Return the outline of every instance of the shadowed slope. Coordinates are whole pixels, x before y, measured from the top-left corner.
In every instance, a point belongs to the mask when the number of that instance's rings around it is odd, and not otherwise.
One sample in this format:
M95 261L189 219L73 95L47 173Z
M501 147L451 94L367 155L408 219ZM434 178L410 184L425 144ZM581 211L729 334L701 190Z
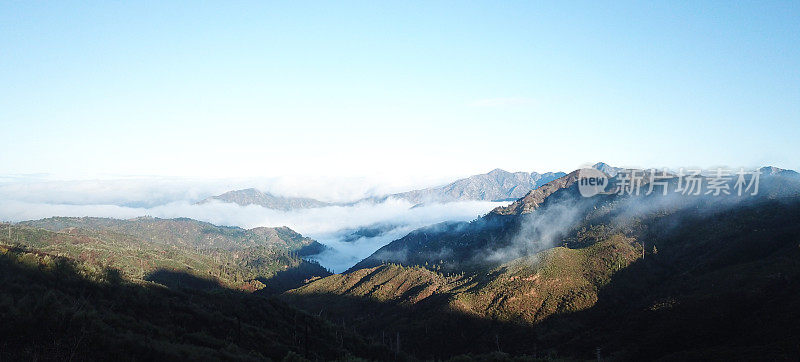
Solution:
M186 218L164 219L149 217L141 217L125 220L107 218L85 217L53 217L44 219L28 221L19 224L57 231L72 228L99 231L111 231L132 236L150 242L181 247L201 249L238 249L246 247L266 246L295 251L309 246L324 247L312 239L304 237L287 227L259 227L248 230L237 227L218 226L205 222Z
M562 237L563 245L483 271L446 276L422 266L412 267L385 265L321 279L284 295L286 299L310 311L321 311L332 319L354 324L363 332L374 336L398 333L405 341L408 351L424 357L446 357L446 351L488 352L496 349L519 354L555 353L560 356L592 358L599 346L605 355L624 360L640 360L644 358L693 359L786 359L800 352L800 243L800 200L796 198L765 199L732 207L678 207L663 205L632 218L624 212L614 213L601 212L582 227Z
M0 320L0 355L11 360L108 360L121 358L135 360L262 360L298 356L328 360L350 356L384 359L394 355L385 348L367 343L355 334L338 328L320 319L298 311L278 301L223 289L211 294L185 289L171 290L155 285L138 285L126 281L111 269L97 273L69 260L43 253L0 245ZM196 277L185 275L180 277L189 284Z
M244 246L231 245L230 249L214 249L189 248L180 246L191 242L180 239L181 234L175 235L162 230L165 239L178 240L170 244L151 241L115 231L115 225L124 225L127 221L108 219L87 220L93 223L90 229L67 227L58 232L32 227L27 225L51 224L60 219L83 222L83 218L54 218L11 226L10 241L6 233L0 233L0 241L25 245L46 252L71 258L98 270L109 267L119 270L124 277L134 280L145 280L155 272L190 274L206 279L225 287L253 291L267 287L276 292L300 286L308 279L330 275L328 271L316 263L301 259L303 249L295 251L287 250L284 245ZM281 231L293 235L291 231Z

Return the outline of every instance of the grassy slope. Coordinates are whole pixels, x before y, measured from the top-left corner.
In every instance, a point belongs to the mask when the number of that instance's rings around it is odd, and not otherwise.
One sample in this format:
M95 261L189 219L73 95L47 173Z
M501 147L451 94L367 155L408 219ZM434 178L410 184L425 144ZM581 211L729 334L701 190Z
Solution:
M424 301L429 298L448 300L450 308L470 315L495 318L506 321L523 320L533 322L555 313L567 312L589 307L596 301L598 289L608 282L613 272L626 266L641 255L641 250L631 240L620 235L616 235L584 249L555 248L527 258L519 259L482 273L472 275L458 274L441 274L423 267L389 264L326 277L289 292L298 303L307 303L302 300L308 296L332 294L355 298L365 298L380 302L413 305Z
M172 290L150 283L130 283L111 270L99 271L68 259L36 251L0 245L0 321L0 356L12 360L201 360L261 360L303 356L308 358L329 360L357 356L373 359L385 359L394 355L385 348L368 343L358 336L275 300L228 290L221 290L211 293L186 289Z
M188 248L201 249L239 249L245 247L266 246L296 251L309 246L318 247L318 243L297 233L286 227L269 228L261 227L248 230L236 227L219 226L187 218L167 219L144 217L126 220L89 217L53 217L39 220L28 221L21 224L55 231L59 231L70 228L99 231L110 231L130 235L149 242Z
M0 233L0 240L10 244L18 243L55 255L68 257L98 270L110 267L118 270L127 278L138 280L156 280L169 283L169 273L158 273L162 271L186 273L209 280L209 285L218 284L225 287L247 290L255 290L283 283L272 277L290 272L293 285L310 278L326 276L331 274L317 264L303 260L295 250L310 243L289 229L259 230L289 241L262 245L248 243L244 237L226 239L227 248L204 249L184 246L193 245L197 239L212 238L213 233L195 230L193 234L188 231L208 225L195 221L157 221L162 227L150 227L153 220L148 220L144 226L128 221L92 218L53 218L12 226L11 240L5 232ZM176 234L172 233L178 226L184 224L193 226ZM130 231L138 235L150 235L148 240L121 232ZM61 231L52 231L26 225L44 226ZM243 229L234 229L234 233L241 233ZM287 248L287 243L291 243L294 249ZM237 240L241 240L243 244L238 246ZM287 288L282 285L275 290ZM152 239L169 241L156 242ZM86 228L79 228L74 225L80 225ZM229 228L220 228L227 232Z
M288 293L284 298L312 311L322 311L335 321L357 324L362 332L375 336L398 333L405 340L406 350L427 357L501 349L508 352L538 354L549 352L590 359L599 345L608 354L621 359L664 358L767 358L782 359L800 353L800 210L800 201L787 199L783 201L768 200L712 213L696 208L674 213L656 213L618 225L600 224L579 231L564 238L565 247L558 247L478 273L446 276L422 267L387 265L324 278ZM642 259L642 243L648 252Z

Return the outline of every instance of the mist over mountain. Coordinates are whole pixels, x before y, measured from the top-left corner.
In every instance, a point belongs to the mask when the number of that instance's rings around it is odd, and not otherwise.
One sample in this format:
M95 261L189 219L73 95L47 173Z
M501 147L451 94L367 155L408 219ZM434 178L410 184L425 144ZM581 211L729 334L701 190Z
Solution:
M233 191L208 198L198 203L199 206L209 206L215 203L234 204L246 207L259 206L269 210L278 210L301 215L305 213L328 211L335 214L342 214L341 210L352 210L373 208L379 214L381 207L377 205L409 205L405 215L389 215L371 222L321 233L303 229L331 248L313 258L324 265L338 271L343 271L388 242L401 237L416 228L444 221L464 221L464 214L461 210L476 210L470 217L478 216L490 210L491 206L484 208L475 201L497 206L501 202L518 198L546 183L564 175L562 172L534 173L518 172L514 173L496 169L488 173L473 176L440 186L377 197L369 197L350 202L324 202L308 198L278 196L252 188ZM423 220L415 215L430 215Z
M397 198L404 199L416 204L425 203L461 201L468 200L503 201L516 199L524 195L531 190L565 175L563 172L549 172L542 174L535 172L510 172L499 169L495 169L485 174L481 174L458 180L446 185L424 189L388 195L377 199L390 198Z
M639 360L643 358L696 359L743 356L783 359L796 354L800 331L797 327L800 286L800 247L800 177L792 171L763 168L757 195L717 194L685 195L679 192L678 178L671 177L664 186L668 192L630 194L617 190L592 197L580 196L575 172L529 193L512 207L500 208L472 222L444 223L419 229L385 246L343 274L319 279L283 295L285 300L312 311L324 307L330 318L349 320L364 334L397 333L405 337L407 348L423 358L437 358L466 352L480 354L501 349L506 353L537 355L541 353L578 358L594 358L599 348L610 359ZM391 324L390 319L410 322ZM725 185L734 190L733 180Z
M348 206L363 202L380 203L392 198L404 200L416 205L427 203L443 203L461 201L507 201L516 199L523 196L529 191L565 175L563 172L549 172L542 174L535 172L510 172L499 169L495 169L485 174L474 175L445 185L380 196L369 197L350 202L325 202L310 198L277 196L267 192L263 192L253 188L231 191L215 196L209 197L199 203L207 203L213 200L241 205L241 206L256 205L272 209L289 211L299 209L316 208L330 206Z
M595 219L607 221L613 216L627 215L631 217L660 207L703 208L718 210L759 199L791 198L800 194L800 178L796 172L774 168L761 168L760 190L758 195L750 197L724 194L712 197L706 194L704 189L698 196L688 196L676 191L678 179L674 174L669 176L666 195L656 192L645 196L650 171L640 170L644 181L640 195L621 193L616 189L609 188L609 193L589 198L582 197L578 190L579 169L531 191L523 197L507 206L499 207L488 214L471 222L442 223L415 230L404 237L388 244L354 266L350 271L382 264L387 262L408 265L434 265L448 271L457 271L505 261L554 246L560 236ZM734 179L728 179L726 187L729 191L734 189ZM597 167L607 169L611 166L600 163ZM615 175L619 176L620 169L615 169ZM612 185L617 177L611 177Z

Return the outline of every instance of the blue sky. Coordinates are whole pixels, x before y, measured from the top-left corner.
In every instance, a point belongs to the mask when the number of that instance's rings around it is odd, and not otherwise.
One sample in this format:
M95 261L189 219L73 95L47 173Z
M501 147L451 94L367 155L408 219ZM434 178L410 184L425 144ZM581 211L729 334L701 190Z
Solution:
M3 2L0 6L0 174L48 173L63 178L90 178L105 175L144 175L210 177L264 177L307 174L341 176L421 177L430 178L470 175L496 168L531 171L568 170L596 160L622 166L752 166L769 164L798 170L800 160L800 2L669 1L665 2L191 2Z

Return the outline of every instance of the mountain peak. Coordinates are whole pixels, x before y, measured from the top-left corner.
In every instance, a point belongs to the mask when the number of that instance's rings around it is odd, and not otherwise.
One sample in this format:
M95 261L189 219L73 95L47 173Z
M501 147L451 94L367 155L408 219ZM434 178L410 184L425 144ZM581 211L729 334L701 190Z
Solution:
M591 167L595 169L596 169L612 177L613 177L622 169L620 168L611 166L603 162L598 162Z
M487 173L488 175L495 176L500 175L511 174L511 172L498 168L496 168Z
M768 175L791 176L795 176L800 175L796 171L785 169L780 168L773 166L766 166L758 169L762 175Z
M557 178L546 183L537 188L530 191L523 197L515 201L508 206L495 208L491 213L502 215L519 214L528 213L539 206L544 200L552 194L562 189L571 187L578 180L579 170L577 170Z

